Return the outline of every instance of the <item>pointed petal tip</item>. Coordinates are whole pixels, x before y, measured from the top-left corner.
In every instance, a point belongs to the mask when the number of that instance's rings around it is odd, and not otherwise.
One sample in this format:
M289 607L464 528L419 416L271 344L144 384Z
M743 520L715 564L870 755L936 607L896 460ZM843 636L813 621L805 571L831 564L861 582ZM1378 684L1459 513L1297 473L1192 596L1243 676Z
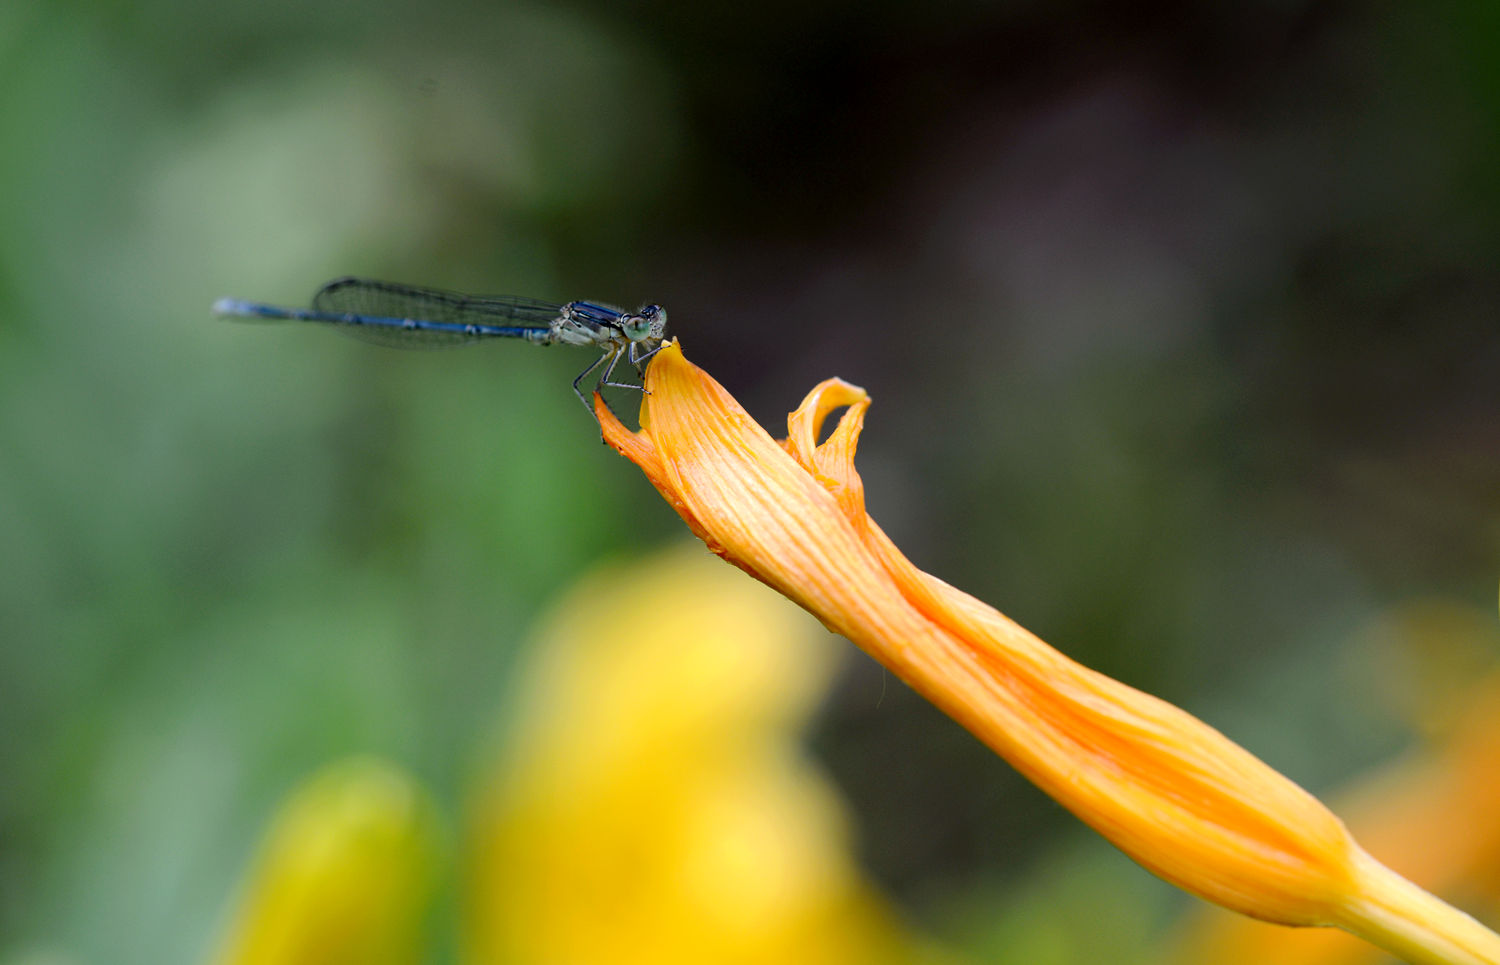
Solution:
M594 413L599 421L603 442L639 464L636 451L643 446L649 448L649 442L641 438L641 434L633 431L620 420L606 402L600 392L596 390L593 396Z

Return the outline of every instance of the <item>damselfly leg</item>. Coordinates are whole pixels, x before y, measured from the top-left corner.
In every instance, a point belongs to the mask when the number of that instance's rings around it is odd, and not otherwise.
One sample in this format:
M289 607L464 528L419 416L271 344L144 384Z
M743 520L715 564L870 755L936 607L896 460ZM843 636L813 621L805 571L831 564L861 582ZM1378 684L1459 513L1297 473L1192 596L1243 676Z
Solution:
M618 354L613 349L601 355L575 378L572 383L573 390L591 416L597 418L592 405L579 387L580 383L609 358L613 354Z
M644 386L631 383L625 383L612 381L612 374L620 359L626 355L626 347L622 346L616 350L608 366L600 384L604 386L633 389L645 392Z

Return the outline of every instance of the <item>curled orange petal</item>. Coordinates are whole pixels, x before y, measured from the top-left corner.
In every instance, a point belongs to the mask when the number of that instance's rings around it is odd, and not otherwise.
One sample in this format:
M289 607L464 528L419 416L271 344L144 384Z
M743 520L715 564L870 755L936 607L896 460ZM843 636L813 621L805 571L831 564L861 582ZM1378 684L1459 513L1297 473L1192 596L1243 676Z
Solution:
M713 552L781 592L864 649L991 747L1025 775L1146 868L1190 892L1254 917L1289 925L1339 925L1413 961L1500 964L1500 937L1375 862L1358 847L1339 820L1312 796L1206 724L1166 703L1075 663L992 608L912 566L864 511L863 487L852 461L869 399L861 389L834 378L818 385L790 417L786 443L775 442L714 379L687 361L675 341L661 349L647 373L640 432L631 432L595 398L606 441L633 461ZM847 409L825 443L815 441L828 414Z

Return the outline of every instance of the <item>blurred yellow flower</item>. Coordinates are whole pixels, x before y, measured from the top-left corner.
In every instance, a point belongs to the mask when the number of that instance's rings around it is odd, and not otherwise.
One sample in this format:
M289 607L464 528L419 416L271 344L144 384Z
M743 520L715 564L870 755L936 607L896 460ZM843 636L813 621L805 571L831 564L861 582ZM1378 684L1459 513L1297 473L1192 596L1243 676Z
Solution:
M888 905L864 882L850 854L844 810L833 788L799 749L799 735L830 680L839 654L835 641L787 602L690 549L589 576L561 604L536 643L535 666L521 677L505 757L474 797L465 865L463 960L474 964L565 965L692 962L828 965L932 961L938 956L910 937ZM431 888L435 846L429 806L411 781L389 766L362 759L331 766L294 793L275 821L215 962L219 965L396 965L425 959L418 933Z
M274 820L229 927L211 961L218 965L404 965L425 960L421 927L428 908L437 850L430 806L418 788L400 772L377 760L360 758L329 766L295 791Z
M572 592L538 640L533 671L523 677L518 715L508 724L509 751L473 806L471 868L466 915L468 962L567 965L693 962L736 963L872 963L912 961L919 953L886 905L863 882L850 856L843 807L823 776L798 750L798 735L828 682L838 653L833 640L783 600L692 551L677 550L658 558L597 573Z
M831 629L852 639L1142 865L1182 888L1243 913L1287 925L1339 925L1416 962L1500 963L1500 936L1422 891L1369 857L1317 800L1206 724L1168 704L1076 664L993 609L911 566L864 511L864 493L852 460L869 400L861 389L835 379L819 384L791 417L784 447L765 433L720 385L685 359L675 341L664 347L648 370L639 433L630 431L595 397L607 441L634 462L711 550L813 612ZM825 444L816 443L827 414L849 407ZM652 614L671 612L675 596L653 600Z

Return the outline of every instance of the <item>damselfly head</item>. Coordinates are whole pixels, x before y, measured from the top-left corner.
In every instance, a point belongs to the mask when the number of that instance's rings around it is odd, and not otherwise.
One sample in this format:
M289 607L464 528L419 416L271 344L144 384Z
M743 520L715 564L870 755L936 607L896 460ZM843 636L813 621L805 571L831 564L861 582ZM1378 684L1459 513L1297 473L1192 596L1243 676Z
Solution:
M661 340L665 335L667 313L661 306L650 304L639 309L637 313L623 316L620 322L620 328L631 341L637 342L649 340Z

